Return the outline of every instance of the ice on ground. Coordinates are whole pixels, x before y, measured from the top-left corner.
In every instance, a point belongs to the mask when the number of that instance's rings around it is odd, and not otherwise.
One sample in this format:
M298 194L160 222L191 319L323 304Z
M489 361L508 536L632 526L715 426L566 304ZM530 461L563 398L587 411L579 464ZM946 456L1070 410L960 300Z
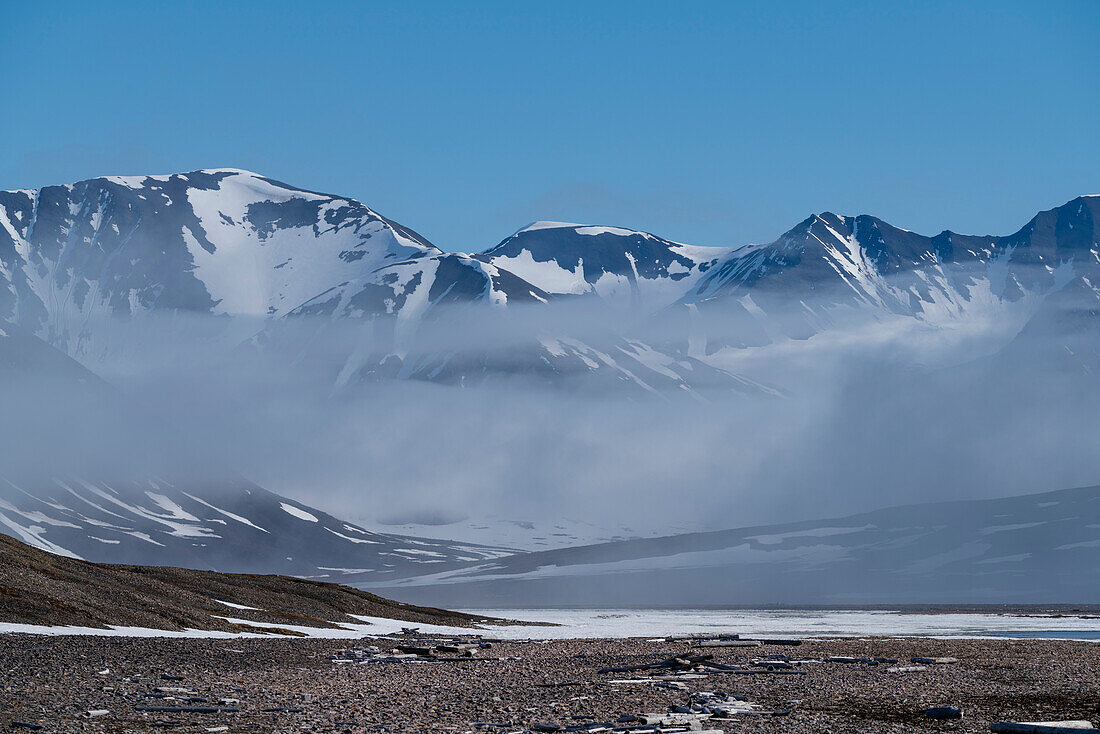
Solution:
M137 627L117 626L98 628L67 625L63 626L47 626L13 623L0 623L0 634L22 633L55 636L150 637L212 639L247 638L264 638L303 639L280 634L274 630L287 630L300 633L308 638L323 639L357 639L365 637L400 633L402 629L411 626L426 634L453 635L471 634L479 631L496 636L499 629L514 629L526 631L520 637L527 638L532 627L490 628L478 630L448 626L416 623L380 618L353 615L360 623L342 623L332 628L320 628L296 625L268 623L227 617L218 617L232 623L246 625L254 629L272 629L273 633L249 632L234 632L190 629L180 630L163 630Z
M293 630L311 638L348 639L399 633L405 627L415 627L425 634L454 635L477 633L500 639L562 639L654 637L731 633L752 636L802 637L862 637L866 636L971 638L1010 637L1100 641L1100 619L985 613L920 614L889 611L679 610L617 610L481 609L468 611L474 615L532 622L547 622L558 626L486 625L473 629L352 615L358 623L338 623L336 628L323 628L264 623L227 617L221 619L258 628ZM94 628L71 626L51 627L0 622L0 633L23 633L53 635L220 638L275 636L256 632L239 633L199 630L169 631L130 627Z
M744 636L809 637L911 636L972 638L1009 637L1100 640L1100 619L985 613L909 613L885 610L816 611L808 610L632 610L476 609L466 613L513 620L545 622L560 625L556 627L523 627L499 628L492 636L510 637L518 630L523 638L595 638L654 637L696 634L736 633Z

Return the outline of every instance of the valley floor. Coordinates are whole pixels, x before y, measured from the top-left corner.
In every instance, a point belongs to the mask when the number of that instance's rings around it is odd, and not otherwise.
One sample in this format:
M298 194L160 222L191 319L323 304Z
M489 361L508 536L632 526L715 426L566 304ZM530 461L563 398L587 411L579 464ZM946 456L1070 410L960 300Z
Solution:
M718 673L677 681L677 687L612 682L647 676L643 673L599 673L600 668L648 663L693 651L689 642L612 639L498 642L466 661L333 662L332 656L349 647L372 644L387 649L401 641L395 638L354 640L118 638L0 634L0 728L22 721L52 732L236 731L395 732L527 731L532 725L616 721L621 716L663 711L687 703L690 691L724 691L760 704L764 710L791 709L788 715L743 715L727 721L710 720L705 729L748 732L988 731L991 721L1100 718L1100 644L1045 640L979 640L910 638L816 639L795 647L720 648L697 650L723 663L744 663L765 656L896 658L907 667L912 656L951 656L958 663L927 666L924 671L890 672L887 664L824 662L796 666L806 674L739 675ZM216 706L221 698L237 712L141 712L139 706ZM962 720L939 722L924 717L924 710L941 704L962 707Z

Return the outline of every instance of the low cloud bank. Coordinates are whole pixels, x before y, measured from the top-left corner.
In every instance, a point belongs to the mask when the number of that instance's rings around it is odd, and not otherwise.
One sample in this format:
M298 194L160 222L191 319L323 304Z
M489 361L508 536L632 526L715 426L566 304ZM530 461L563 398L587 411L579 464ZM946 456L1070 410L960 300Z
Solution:
M444 537L449 522L491 514L518 520L564 517L651 534L686 528L717 529L789 519L807 519L897 504L957 498L981 498L1095 483L1100 479L1100 455L1093 450L1100 391L1080 364L1064 365L1060 344L1096 343L1076 325L1064 335L1051 326L1025 349L1005 350L1024 321L975 316L945 328L900 317L855 320L843 329L765 346L699 354L711 363L781 390L783 397L746 395L713 388L658 395L565 387L525 375L494 374L461 387L418 380L373 379L337 386L349 357L396 352L407 360L458 354L472 362L530 352L541 334L563 334L612 354L623 338L690 351L684 331L582 301L549 314L535 307L499 313L474 308L441 313L410 338L379 324L300 318L252 343L240 343L264 325L241 319L177 316L111 324L111 348L88 362L112 387L89 399L86 385L68 375L6 380L0 440L7 473L170 471L177 475L232 472L347 519L371 522L422 522Z

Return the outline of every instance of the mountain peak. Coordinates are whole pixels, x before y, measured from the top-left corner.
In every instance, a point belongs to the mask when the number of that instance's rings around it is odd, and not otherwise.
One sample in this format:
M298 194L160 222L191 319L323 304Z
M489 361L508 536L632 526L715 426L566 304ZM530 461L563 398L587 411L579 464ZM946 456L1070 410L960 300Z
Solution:
M98 317L152 310L271 317L283 315L339 282L349 281L389 263L441 252L427 240L352 199L300 189L256 173L234 168L216 168L164 175L108 176L30 191L0 193L0 220L11 225L0 229L0 252L10 253L2 263L12 298L0 299L0 317L15 320L33 333L48 334L72 356L91 356L87 324ZM64 309L50 306L64 300Z
M515 234L522 232L546 229L575 228L586 226L582 224L548 220L535 221L517 230Z
M544 220L534 222L518 230L510 236L508 240L528 233L546 230L570 230L577 235L586 236L595 236L605 234L620 236L638 236L655 239L661 239L649 233L617 226L599 225Z
M77 182L73 185L95 181L106 181L130 188L140 188L149 184L147 182L167 182L172 179L188 180L192 177L215 177L224 178L230 176L239 176L261 180L270 180L257 173L241 169L231 168L212 168L181 172L158 174L117 175L97 176Z

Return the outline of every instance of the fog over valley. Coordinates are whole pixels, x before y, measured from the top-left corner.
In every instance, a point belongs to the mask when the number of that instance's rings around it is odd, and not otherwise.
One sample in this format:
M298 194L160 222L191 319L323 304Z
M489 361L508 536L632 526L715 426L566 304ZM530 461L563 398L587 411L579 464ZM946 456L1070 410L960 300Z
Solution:
M618 227L538 222L477 253L449 253L353 199L310 192L248 172L220 169L169 176L106 178L0 195L4 391L1 514L22 537L84 557L127 547L130 561L172 552L200 565L233 569L246 543L229 533L317 532L326 542L303 542L302 555L270 553L291 572L318 577L360 574L370 584L485 560L505 553L842 517L895 506L996 498L1094 485L1100 475L1100 458L1091 450L1098 406L1096 313L1100 280L1095 197L1083 197L1037 215L1006 236L916 235L869 216L812 215L769 244L701 248Z

